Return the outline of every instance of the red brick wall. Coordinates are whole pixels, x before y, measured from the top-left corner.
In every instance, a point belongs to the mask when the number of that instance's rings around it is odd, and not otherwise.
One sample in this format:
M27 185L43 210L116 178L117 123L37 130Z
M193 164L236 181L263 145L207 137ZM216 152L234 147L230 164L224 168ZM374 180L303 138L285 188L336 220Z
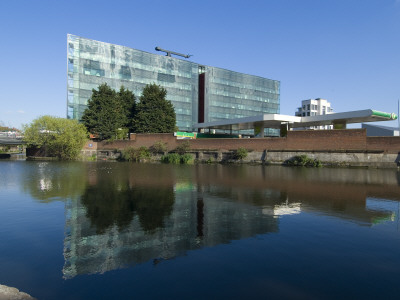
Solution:
M360 150L366 150L366 130L362 129L351 129L349 130L315 130L293 131L288 131L288 149L291 150Z
M131 134L130 138L131 140L106 141L98 142L98 150L105 150L124 149L128 147L132 147L137 148L142 147L140 146L150 147L156 143L156 142L161 141L167 144L168 150L172 150L175 149L180 141L177 141L172 133L165 134Z
M389 153L400 153L400 137L367 137L367 150L384 150L384 152Z
M366 129L350 129L348 130L321 130L289 131L287 137L240 139L207 139L185 140L178 140L171 134L136 134L128 141L115 141L111 142L105 141L99 142L98 146L98 150L106 150L123 149L127 147L132 147L137 148L141 146L150 147L159 140L167 144L169 150L174 150L177 146L185 141L189 141L192 150L233 150L242 147L247 149L256 151L271 150L295 150L318 151L382 151L388 153L396 153L400 152L400 137L366 137Z
M213 150L232 150L237 149L241 147L250 150L257 150L262 151L266 149L272 150L276 150L285 149L287 146L287 138L265 138L261 139L255 138L250 139L246 138L242 139L233 138L231 139L197 139L191 141L191 149L206 150L208 149Z
M366 151L366 132L364 129L356 130L323 130L289 131L287 137L283 138L243 139L199 139L191 141L192 149L226 149L228 150L243 147L250 150L255 150L262 151L266 149L269 150L287 150L332 151L338 150L340 151L347 150Z

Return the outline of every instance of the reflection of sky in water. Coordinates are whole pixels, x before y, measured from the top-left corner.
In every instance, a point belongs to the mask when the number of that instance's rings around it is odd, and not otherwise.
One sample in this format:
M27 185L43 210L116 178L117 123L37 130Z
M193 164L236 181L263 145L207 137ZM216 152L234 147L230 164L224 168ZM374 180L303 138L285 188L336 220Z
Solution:
M28 292L39 299L162 298L168 299L197 298L256 298L262 295L273 299L282 298L282 290L290 291L290 298L343 299L389 298L397 295L400 264L399 226L398 221L400 187L398 183L398 172L391 170L308 169L255 166L227 166L215 165L175 166L114 163L0 163L0 283L7 283Z
M367 198L366 204L366 208L369 210L386 212L387 215L382 217L378 217L374 218L372 222L376 225L382 223L391 221L392 222L399 218L400 208L400 202L398 201L392 201L384 199Z
M388 211L397 213L399 211L400 207L400 202L398 201L391 201L386 199L368 198L367 197L366 204L366 208L371 210L384 211Z

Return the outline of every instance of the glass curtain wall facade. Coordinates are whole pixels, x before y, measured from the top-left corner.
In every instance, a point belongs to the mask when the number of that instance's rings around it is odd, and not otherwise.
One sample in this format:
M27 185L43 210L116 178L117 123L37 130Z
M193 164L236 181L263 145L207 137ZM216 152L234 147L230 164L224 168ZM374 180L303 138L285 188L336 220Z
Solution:
M177 127L183 131L192 131L195 123L246 117L268 113L279 113L280 107L280 82L256 76L231 71L214 67L200 65L189 61L150 53L122 46L92 40L68 34L67 41L67 118L80 120L92 93L92 89L97 89L100 84L105 83L117 91L122 85L133 92L139 98L145 85L155 83L167 89L167 99L173 103L177 119ZM274 134L273 130L269 133Z
M147 84L156 83L163 87L167 90L167 99L173 103L177 119L177 126L182 130L192 130L193 124L197 122L198 96L198 64L170 57L152 54L122 46L91 40L68 34L67 99L67 118L80 120L92 93L92 89L97 89L100 84L106 83L115 90L119 90L122 85L133 92L138 98L141 94L143 89Z
M280 112L280 82L252 75L245 74L215 67L205 66L205 84L204 107L205 105L204 116L205 122L215 121L253 116L268 113L276 114ZM267 129L267 134L275 135L277 130L271 130Z

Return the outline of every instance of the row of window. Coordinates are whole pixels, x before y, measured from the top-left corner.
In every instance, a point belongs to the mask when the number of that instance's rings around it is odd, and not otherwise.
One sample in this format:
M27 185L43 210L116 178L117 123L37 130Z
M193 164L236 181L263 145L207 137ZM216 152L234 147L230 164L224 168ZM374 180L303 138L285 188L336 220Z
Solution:
M307 105L303 105L302 108L303 111L309 111L311 110L318 111L319 109L318 105L310 104L312 105L308 104ZM328 112L332 112L334 110L331 107L327 106L322 106L322 111ZM300 109L299 110L300 112Z
M210 82L222 84L228 86L234 87L243 88L250 90L260 91L269 93L278 94L279 94L279 84L270 80L266 79L263 85L257 85L253 83L252 84L248 84L227 80L217 77L211 77L210 75Z
M156 57L160 60L156 62L144 62L140 60L131 61L127 61L124 59L117 58L113 59L100 55L94 56L87 53L81 53L69 59L78 59L91 61L95 61L101 63L103 67L108 69L110 65L123 66L130 67L155 72L161 71L167 74L176 75L182 77L190 78L198 73L198 69L196 64L190 62L180 61L171 63L169 64L161 61L159 56ZM165 59L163 56L160 58Z
M210 73L214 77L233 83L245 84L249 84L255 86L266 87L275 89L279 85L279 81L272 80L257 76L240 73L233 71L218 68L214 67L206 67L206 73Z
M92 87L86 90L80 89L68 89L67 95L67 99L69 103L73 103L86 105L89 98L91 94L91 88L97 88L97 86L88 85ZM168 93L167 99L171 101L174 105L180 109L182 109L182 113L191 114L192 106L192 97L185 95L181 95L172 93ZM138 97L141 93L141 91L136 93L134 92ZM76 93L73 92L76 91Z
M71 73L76 72L74 73L81 72L86 75L99 76L104 77L107 70L107 77L112 78L123 79L128 80L132 79L132 73L135 73L136 77L146 77L151 79L169 82L173 82L177 81L184 82L196 80L197 82L197 76L181 76L180 72L172 72L165 70L157 68L153 68L153 70L146 70L142 68L133 68L126 66L118 66L111 64L106 64L91 60L81 60L80 63L83 64L83 68L79 71L77 64L74 65L74 59L70 58L68 60L68 71ZM157 74L161 74L160 78L156 78ZM170 74L172 73L179 73L177 74Z
M237 92L233 92L225 90L221 90L213 88L208 89L209 93L210 94L228 97L232 99L231 101L235 101L235 99L244 99L253 100L259 102L278 102L277 96L273 94L269 93L264 93L261 95L256 95L255 93Z
M278 102L276 101L271 101L267 102L254 100L250 99L234 99L237 101L232 101L233 99L228 97L219 95L220 96L210 96L209 99L209 105L211 105L225 107L244 105L242 106L247 109L255 108L255 109L259 108L260 110L266 107L278 107Z

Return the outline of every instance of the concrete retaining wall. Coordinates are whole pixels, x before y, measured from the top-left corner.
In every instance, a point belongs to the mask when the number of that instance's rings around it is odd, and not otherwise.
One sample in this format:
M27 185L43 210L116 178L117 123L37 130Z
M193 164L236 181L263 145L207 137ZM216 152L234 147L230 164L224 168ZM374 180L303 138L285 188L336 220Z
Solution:
M333 166L373 167L374 168L398 168L400 165L400 154L378 153L354 152L338 152L322 151L318 152L304 151L251 151L246 158L240 161L233 159L234 151L219 151L201 150L199 151L192 151L188 152L199 162L218 162L241 163L268 164L282 164L286 161L296 156L305 155L311 158L320 160L324 165ZM97 150L97 159L100 160L118 159L121 155L121 151L109 150ZM152 159L156 162L161 160L161 154L157 154Z

